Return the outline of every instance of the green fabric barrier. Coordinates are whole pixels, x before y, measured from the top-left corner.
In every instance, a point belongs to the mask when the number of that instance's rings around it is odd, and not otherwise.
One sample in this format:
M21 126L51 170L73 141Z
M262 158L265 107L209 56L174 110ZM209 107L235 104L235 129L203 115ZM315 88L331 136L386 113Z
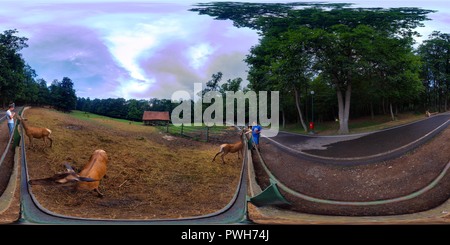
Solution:
M253 141L251 136L247 141L248 149L251 150L253 145Z
M251 198L250 197L250 202L255 205L259 207L261 206L272 205L290 204L284 197L280 192L277 186L276 182L275 182L271 180L271 184L263 191L259 194Z

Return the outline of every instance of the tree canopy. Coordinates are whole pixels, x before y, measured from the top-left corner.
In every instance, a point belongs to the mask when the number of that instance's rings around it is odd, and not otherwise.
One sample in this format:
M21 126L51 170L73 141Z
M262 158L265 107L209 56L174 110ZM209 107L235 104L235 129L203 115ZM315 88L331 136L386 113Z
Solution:
M35 70L24 60L20 52L23 49L28 47L27 43L28 39L24 37L20 37L17 30L7 30L0 34L0 96L2 100L3 108L7 103L16 102L24 104L41 105L52 105L56 108L63 111L69 111L76 108L76 94L73 88L74 84L70 78L64 77L62 81L55 80L49 88L47 82L42 79L36 80L37 74Z
M190 10L219 19L232 20L235 26L256 29L261 36L260 43L252 48L246 60L249 66L249 87L255 90L283 90L281 100L293 95L299 121L306 132L307 129L303 120L302 103L307 103L308 90L313 82L317 78L335 91L337 98L337 110L340 126L339 133L349 133L348 123L352 101L352 94L367 95L371 98L363 103L370 103L372 109L375 98L389 105L392 116L394 120L393 103L397 105L411 102L424 90L419 79L420 63L413 51L414 37L418 35L416 28L423 26L423 21L428 20L427 15L434 11L417 8L351 8L351 4L326 4L294 3L280 4L215 2L206 4L199 4ZM290 106L284 102L280 106Z

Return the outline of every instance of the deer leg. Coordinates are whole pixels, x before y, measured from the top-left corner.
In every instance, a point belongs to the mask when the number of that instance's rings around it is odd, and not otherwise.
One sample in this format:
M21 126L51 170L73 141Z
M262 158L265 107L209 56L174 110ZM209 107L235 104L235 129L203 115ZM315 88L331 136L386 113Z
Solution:
M33 148L33 144L32 137L28 137L29 139L30 145L30 149Z
M222 151L219 151L215 156L212 161L213 162L214 162L218 154L222 153Z
M48 138L50 142L50 149L52 146L53 140L52 137L51 139L49 135Z
M101 198L104 197L104 194L101 193L98 188L95 188L94 191L99 195L97 196Z
M221 156L223 164L225 164L224 157L224 156L228 154L228 152L224 152Z

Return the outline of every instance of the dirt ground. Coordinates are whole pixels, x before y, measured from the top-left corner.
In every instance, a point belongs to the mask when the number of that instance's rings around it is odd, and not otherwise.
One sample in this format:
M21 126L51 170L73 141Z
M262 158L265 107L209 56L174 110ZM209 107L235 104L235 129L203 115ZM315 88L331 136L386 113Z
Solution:
M373 164L350 166L324 164L302 160L263 139L261 145L261 152L264 160L273 174L286 185L299 192L318 198L343 201L369 201L393 198L409 194L424 187L436 178L450 160L450 127L424 145L411 152L396 159ZM447 173L436 187L424 194L411 200L390 204L363 207L330 205L314 203L303 200L281 191L286 198L291 204L282 207L295 211L307 213L330 215L365 216L404 214L423 211L436 207L450 198L450 173ZM260 165L258 158L254 154L255 169L258 182L263 189L268 186L268 177Z
M13 167L14 163L14 151L12 146L5 157L4 162L1 164L0 169L0 196L5 190L8 184ZM9 138L9 131L6 120L0 123L0 158L4 151L5 151Z
M47 109L31 108L25 112L29 124L35 126L44 126L52 130L53 148L45 147L43 141L35 140L36 147L27 150L27 159L30 178L34 179L50 177L55 173L64 171L63 162L69 162L78 172L88 160L95 149L102 149L107 152L109 159L107 175L100 184L100 190L106 195L101 199L92 192L75 192L66 187L44 186L33 185L31 189L42 206L56 213L72 216L95 218L122 219L149 219L189 217L207 214L220 210L228 204L235 193L240 175L241 163L235 154L226 156L226 165L218 161L210 163L219 147L217 143L203 143L177 137L169 137L152 127L136 125L101 119L77 119L66 114ZM224 134L222 143L232 143L240 138L231 127Z

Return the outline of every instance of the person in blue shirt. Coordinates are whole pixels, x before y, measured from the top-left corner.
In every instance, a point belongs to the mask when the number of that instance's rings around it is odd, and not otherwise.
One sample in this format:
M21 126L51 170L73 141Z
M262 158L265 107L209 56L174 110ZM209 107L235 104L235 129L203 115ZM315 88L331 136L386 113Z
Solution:
M255 122L253 122L252 125L252 135L253 141L257 149L260 150L259 143L260 134L262 129L262 127Z

